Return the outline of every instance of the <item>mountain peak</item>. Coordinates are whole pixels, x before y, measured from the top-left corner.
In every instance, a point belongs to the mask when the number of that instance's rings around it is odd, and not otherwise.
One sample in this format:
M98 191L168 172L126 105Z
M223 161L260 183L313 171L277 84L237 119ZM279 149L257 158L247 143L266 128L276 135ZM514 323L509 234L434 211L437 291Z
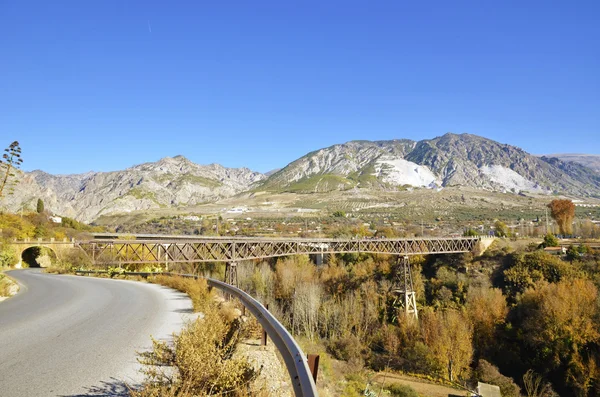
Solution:
M314 151L269 176L261 186L266 190L301 192L311 192L360 188L394 190L404 185L433 187L464 186L496 191L508 191L517 193L521 191L543 194L561 192L582 196L600 196L600 178L591 170L585 170L581 166L565 164L559 160L552 162L531 155L519 148L476 135L467 133L458 134L449 132L441 136L417 142L404 139L381 141L353 141Z

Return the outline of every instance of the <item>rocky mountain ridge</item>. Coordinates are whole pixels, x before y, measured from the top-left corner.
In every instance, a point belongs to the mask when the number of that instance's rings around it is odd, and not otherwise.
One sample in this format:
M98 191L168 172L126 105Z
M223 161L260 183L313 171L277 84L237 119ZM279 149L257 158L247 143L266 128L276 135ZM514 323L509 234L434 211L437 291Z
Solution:
M11 211L17 211L23 206L34 208L36 200L41 197L48 209L65 216L70 216L82 221L89 222L104 214L129 212L139 210L148 210L171 206L184 206L216 201L222 198L233 196L265 178L263 174L244 168L227 168L218 164L200 165L194 163L182 156L166 157L156 162L137 165L122 171L106 172L92 172L74 175L53 175L40 171L23 173L14 195L8 197L3 204Z
M596 171L600 173L600 155L584 154L577 154L565 153L563 154L554 154L546 155L543 157L552 158L557 158L561 161L578 163Z
M1 205L11 211L17 211L24 206L33 209L38 198L42 198L48 210L89 223L102 215L164 208L189 206L217 201L245 192L287 192L303 194L317 192L342 191L353 189L394 191L418 188L439 190L448 187L467 187L492 191L538 195L563 194L581 197L600 197L600 173L577 162L562 160L556 156L534 156L519 148L470 134L447 134L433 139L414 141L405 139L385 141L353 141L313 151L269 175L265 175L245 168L227 168L218 164L198 165L181 156L167 157L155 162L140 164L122 171L108 172L91 172L75 175L51 175L41 171L23 173L14 195L5 198Z
M372 141L354 141L314 151L288 165L264 180L256 190L300 192L305 193L358 188L374 188L390 190L414 187L439 188L451 186L466 186L489 190L518 193L525 192L540 194L570 194L583 197L600 196L600 174L578 163L566 162L556 158L534 156L519 148L474 135L449 133L440 137L416 142L410 140Z

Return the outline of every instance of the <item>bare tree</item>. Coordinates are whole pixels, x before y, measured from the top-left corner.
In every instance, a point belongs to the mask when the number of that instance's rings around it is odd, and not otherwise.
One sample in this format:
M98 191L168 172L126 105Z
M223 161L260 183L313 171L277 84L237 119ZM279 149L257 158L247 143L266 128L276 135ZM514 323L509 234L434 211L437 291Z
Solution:
M553 397L558 395L554 391L549 383L543 383L543 380L541 376L533 371L534 370L529 369L523 376L523 382L525 389L527 397Z
M23 161L21 157L21 149L18 142L14 141L4 150L5 152L0 160L0 197L3 197L6 187L8 190L7 194L12 194L14 191L14 186L17 182L15 178L16 174L13 172L18 169Z

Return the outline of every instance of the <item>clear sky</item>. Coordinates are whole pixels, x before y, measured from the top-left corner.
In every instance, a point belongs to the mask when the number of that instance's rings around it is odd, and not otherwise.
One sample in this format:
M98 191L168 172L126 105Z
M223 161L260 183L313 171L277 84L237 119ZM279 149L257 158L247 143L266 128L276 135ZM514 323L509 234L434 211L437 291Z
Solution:
M55 1L1 0L0 5L0 146L5 147L15 139L22 143L25 170L41 169L53 173L118 170L140 163L181 154L200 164L216 162L232 167L244 166L263 172L283 166L310 151L355 139L375 140L405 138L418 140L450 133L468 132L521 147L534 154L565 152L600 153L600 1L347 1L260 1L155 1L149 0Z

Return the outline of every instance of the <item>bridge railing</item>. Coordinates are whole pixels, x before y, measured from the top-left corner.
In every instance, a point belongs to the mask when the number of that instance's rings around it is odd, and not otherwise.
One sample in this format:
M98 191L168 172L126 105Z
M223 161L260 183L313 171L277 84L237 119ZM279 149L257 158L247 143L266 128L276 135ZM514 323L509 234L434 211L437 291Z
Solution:
M242 290L221 281L210 278L205 278L209 286L219 289L225 293L235 297L250 311L262 326L280 353L284 361L293 386L295 397L309 397L318 396L318 394L314 380L308 365L307 358L298 344L284 326L258 301ZM198 275L173 273L124 272L123 275L134 275L145 277L158 275L177 276L197 279ZM75 273L83 274L106 273L105 271L79 270Z

